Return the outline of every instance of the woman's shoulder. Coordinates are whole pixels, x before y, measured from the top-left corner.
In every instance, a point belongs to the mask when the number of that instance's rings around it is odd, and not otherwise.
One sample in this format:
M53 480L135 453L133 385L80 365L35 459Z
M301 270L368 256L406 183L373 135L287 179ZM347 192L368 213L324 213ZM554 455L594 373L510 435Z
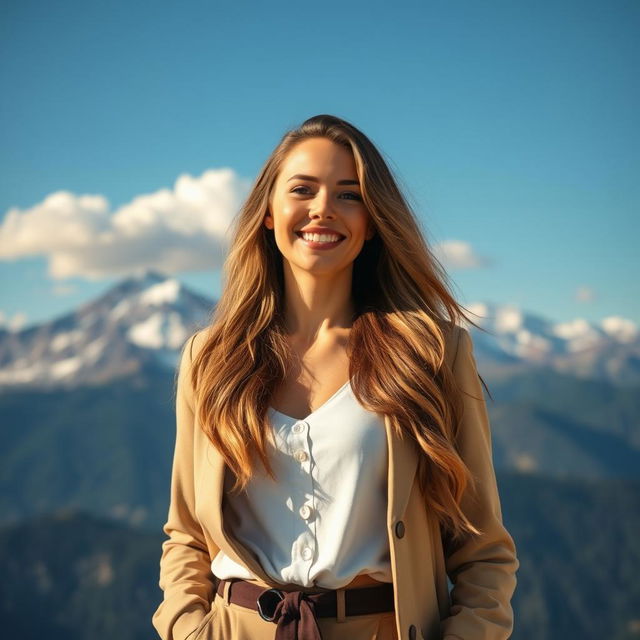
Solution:
M194 398L194 392L192 382L192 371L194 359L206 343L209 331L209 327L206 327L197 329L184 341L179 359L178 374L178 388L183 390L191 406L193 406Z
M187 348L189 352L189 357L192 362L194 359L205 344L210 334L211 326L196 329L186 341Z

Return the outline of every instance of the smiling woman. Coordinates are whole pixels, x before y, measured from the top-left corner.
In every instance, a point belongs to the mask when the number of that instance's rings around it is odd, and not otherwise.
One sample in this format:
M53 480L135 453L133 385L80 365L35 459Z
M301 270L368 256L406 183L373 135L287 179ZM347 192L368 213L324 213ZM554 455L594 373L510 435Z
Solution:
M459 321L471 323L449 291L447 276L423 238L416 219L378 150L361 131L338 117L319 114L286 134L268 159L238 216L225 269L225 281L210 326L195 333L184 347L178 372L176 409L177 427L169 510L160 565L160 585L165 595L152 620L162 640L404 639L504 640L513 629L512 599L518 565L514 542L503 524L491 450L491 434L470 335ZM449 595L447 576L455 586Z

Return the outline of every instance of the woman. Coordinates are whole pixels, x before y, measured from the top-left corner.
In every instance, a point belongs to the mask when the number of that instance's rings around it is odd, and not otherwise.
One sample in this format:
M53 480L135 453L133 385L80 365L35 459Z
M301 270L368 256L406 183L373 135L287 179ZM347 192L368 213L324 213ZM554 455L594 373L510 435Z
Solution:
M481 640L509 638L514 623L511 604L519 564L513 540L503 525L491 454L491 434L469 333L457 322L466 317L449 292L446 275L423 240L420 228L381 155L367 137L352 125L334 116L319 115L286 134L268 160L238 216L226 265L223 291L209 327L196 332L183 348L177 382L177 429L168 517L160 565L160 586L165 595L152 620L163 640L321 638L325 640L416 639Z

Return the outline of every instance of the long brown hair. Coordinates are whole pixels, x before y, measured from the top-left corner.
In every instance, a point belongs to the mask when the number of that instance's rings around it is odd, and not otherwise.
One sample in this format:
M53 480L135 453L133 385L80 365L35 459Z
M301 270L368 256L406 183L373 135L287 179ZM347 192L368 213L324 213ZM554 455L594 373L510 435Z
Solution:
M317 115L285 134L262 168L233 225L230 248L224 265L222 294L214 311L205 343L193 360L192 379L200 424L235 476L234 491L245 487L252 474L255 453L272 479L276 480L266 452L270 430L267 413L272 396L285 376L289 360L283 320L284 284L282 259L272 231L263 224L274 185L286 155L298 142L311 137L325 137L353 152L363 199L376 231L354 261L352 276L352 293L355 309L348 346L350 379L355 397L368 410L388 416L396 436L409 437L424 454L419 456L418 477L425 499L452 540L478 531L459 507L465 487L474 479L453 445L460 413L453 376L444 359L446 333L463 318L474 326L452 295L447 274L426 243L416 217L400 191L390 169L372 142L352 124L332 115Z

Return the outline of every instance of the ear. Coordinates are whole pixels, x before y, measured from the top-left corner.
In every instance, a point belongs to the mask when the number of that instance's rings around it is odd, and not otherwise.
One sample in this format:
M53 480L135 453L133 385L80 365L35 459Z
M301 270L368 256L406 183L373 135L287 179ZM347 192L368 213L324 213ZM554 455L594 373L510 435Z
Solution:
M273 218L269 210L268 210L264 218L264 225L269 229L273 230L274 228L274 223Z

